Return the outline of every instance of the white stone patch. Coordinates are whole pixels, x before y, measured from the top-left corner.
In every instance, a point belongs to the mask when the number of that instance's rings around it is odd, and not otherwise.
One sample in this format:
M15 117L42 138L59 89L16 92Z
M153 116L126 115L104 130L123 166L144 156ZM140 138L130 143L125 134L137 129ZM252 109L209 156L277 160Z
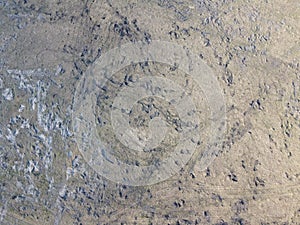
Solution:
M19 107L18 112L23 112L25 108L25 106L21 104Z
M14 95L12 89L10 88L5 88L7 89L3 90L2 95L6 100L11 101L14 99Z

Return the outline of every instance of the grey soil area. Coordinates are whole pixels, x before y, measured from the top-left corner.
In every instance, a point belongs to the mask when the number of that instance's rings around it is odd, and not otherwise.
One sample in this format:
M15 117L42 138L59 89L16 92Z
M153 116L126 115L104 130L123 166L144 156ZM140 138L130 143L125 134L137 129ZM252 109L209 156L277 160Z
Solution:
M8 225L38 224L42 225L147 224L160 225L209 224L222 225L231 224L292 225L300 223L300 0L255 0L251 1L225 0L150 0L51 0L0 0L0 224ZM218 90L214 88L206 90L200 87L192 75L180 70L184 60L168 64L149 59L131 63L105 78L105 86L92 75L114 49L141 43L145 48L159 42L162 47L167 43L175 44L192 53L212 71ZM209 139L217 134L210 128L219 116L225 116L222 125L224 132L215 145ZM218 91L223 96L224 104L221 114L215 115L214 110L220 101L211 101ZM207 164L200 160L206 157L214 157ZM83 121L86 126L76 127L76 121ZM219 148L208 156L205 150ZM125 165L135 170L119 169ZM88 143L83 141L81 135L87 137ZM182 150L174 154L177 145ZM199 139L185 135L199 135ZM132 89L138 84L141 89ZM172 100L172 96L177 96L178 100ZM154 168L150 172L143 168ZM124 57L134 57L136 53Z

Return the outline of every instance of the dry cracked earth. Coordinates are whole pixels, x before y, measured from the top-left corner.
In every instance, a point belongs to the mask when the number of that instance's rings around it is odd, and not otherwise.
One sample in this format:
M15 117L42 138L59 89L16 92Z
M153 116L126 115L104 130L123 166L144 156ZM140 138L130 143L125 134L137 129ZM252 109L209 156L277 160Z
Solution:
M300 224L300 2L296 0L196 0L192 1L166 0L64 0L43 1L39 0L0 0L0 225L43 224L67 225L74 224L216 224L262 224ZM224 96L226 107L226 127L221 148L214 161L203 170L192 160L177 173L165 180L156 184L143 186L133 186L117 183L98 173L85 159L75 140L72 124L73 103L77 85L91 66L113 48L129 43L141 42L147 45L156 40L171 42L192 50L212 69ZM109 126L104 129L101 124L111 122L105 115L120 86L133 82L132 74L169 75L174 81L186 76L175 68L153 62L145 62L127 67L117 73L98 97L96 113L99 118L95 121L100 137L113 146L115 150L114 154L127 163L140 166L166 156L178 142L176 138L176 110L164 102L153 98L142 99L133 109L132 126L138 129L148 123L147 116L150 112L164 115L174 132L161 145L161 150L155 149L152 157L135 162L134 153L124 152ZM201 91L197 89L194 96L201 112L203 127L209 126L207 120L210 110ZM204 150L207 137L211 136L208 131L202 133L202 138L197 147L198 152ZM193 85L187 88L193 90Z

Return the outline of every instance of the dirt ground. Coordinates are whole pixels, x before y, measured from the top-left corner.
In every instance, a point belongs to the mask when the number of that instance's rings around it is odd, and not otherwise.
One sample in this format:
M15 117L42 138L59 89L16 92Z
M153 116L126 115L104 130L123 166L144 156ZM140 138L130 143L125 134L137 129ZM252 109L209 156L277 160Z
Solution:
M30 0L0 0L0 224L53 224L57 225L82 224L223 224L300 224L300 2L296 0L255 0L251 1L225 0L173 0L76 0L54 1ZM203 128L195 156L175 174L155 184L131 186L102 175L84 156L84 151L78 146L72 124L76 89L87 73L108 52L127 43L141 42L149 45L155 41L167 41L189 49L211 68L222 93L226 107L226 129L222 138L220 149L212 163L203 169L197 161L207 146L207 140L212 135L207 128L211 111L204 93L193 84L185 87L194 98ZM163 101L147 98L136 105L130 118L134 129L140 129L139 117L147 122L144 106L152 105L154 112L165 115L174 131L160 144L165 151L153 150L153 158L142 158L137 164L134 154L129 151L124 153L111 126L101 127L103 123L110 124L108 112L121 84L128 82L125 74L136 74L162 76L170 76L184 86L184 78L188 76L175 68L157 63L147 63L134 64L117 72L109 84L97 98L95 114L103 119L95 122L99 136L115 150L113 154L129 164L145 165L167 156L178 143L177 133L179 125L174 125L177 117L176 110Z

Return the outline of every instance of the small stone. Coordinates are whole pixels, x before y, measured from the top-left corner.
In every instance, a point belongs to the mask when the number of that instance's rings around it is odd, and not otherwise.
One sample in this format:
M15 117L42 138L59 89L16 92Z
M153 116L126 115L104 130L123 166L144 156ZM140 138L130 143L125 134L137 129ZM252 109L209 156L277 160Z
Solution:
M11 101L14 99L14 95L12 89L8 88L6 88L2 93L2 95L6 100Z
M18 111L20 112L24 112L23 111L25 108L25 106L21 104Z

